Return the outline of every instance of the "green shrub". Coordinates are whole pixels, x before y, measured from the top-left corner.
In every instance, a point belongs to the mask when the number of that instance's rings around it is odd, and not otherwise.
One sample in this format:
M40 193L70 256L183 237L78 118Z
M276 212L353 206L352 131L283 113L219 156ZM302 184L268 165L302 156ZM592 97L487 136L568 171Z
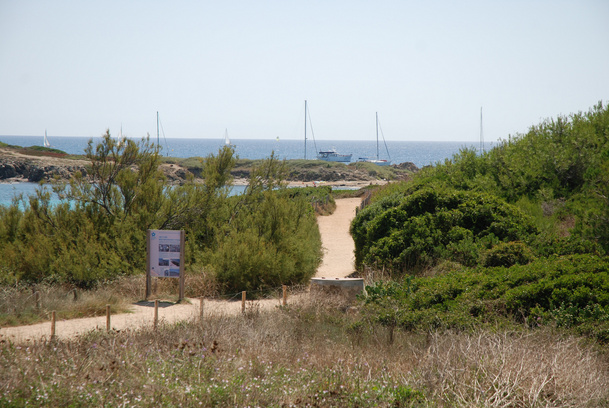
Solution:
M358 266L371 265L387 268L397 273L409 269L435 265L443 260L450 260L472 266L478 263L480 248L490 242L501 241L526 240L537 231L531 220L518 209L493 196L482 193L445 190L422 189L406 196L395 194L373 204L358 214L352 225L351 231L356 245L356 261Z
M250 292L274 290L284 284L290 285L305 283L313 276L321 260L321 241L313 210L306 195L292 197L284 191L277 192L267 191L257 201L257 205L246 213L241 214L234 220L235 226L226 236L220 238L217 249L210 257L219 284L229 293L246 290Z
M531 262L534 258L533 253L527 245L521 242L509 242L505 243L501 243L495 246L486 253L484 261L484 266L491 267L502 266L509 267L518 264L525 265Z
M378 283L366 288L368 294L364 299L364 311L371 314L379 322L387 324L392 320L405 328L424 331L441 328L467 329L485 322L495 323L501 321L519 324L526 322L529 326L552 325L592 335L601 341L609 325L609 260L588 254L534 260L530 264L490 268L481 267L460 269L430 278L410 277L402 282Z

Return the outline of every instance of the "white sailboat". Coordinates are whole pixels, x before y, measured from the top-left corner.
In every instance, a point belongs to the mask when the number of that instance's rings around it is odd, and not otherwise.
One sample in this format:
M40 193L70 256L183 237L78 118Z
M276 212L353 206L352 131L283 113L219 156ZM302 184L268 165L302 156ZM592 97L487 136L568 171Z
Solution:
M231 144L231 142L229 138L227 129L225 129L225 131L224 142L226 146L230 146Z
M483 123L482 106L480 109L480 145L479 150L481 154L485 152L484 138L483 129Z
M49 141L47 136L47 132L45 128L44 142L43 140L43 143L44 147L50 148L51 146L50 142Z
M375 164L381 166L386 166L391 165L390 155L381 129L381 133L385 146L389 160L383 160L379 158L379 129L380 127L378 117L378 112L376 112L376 159L364 158L360 157L357 162L366 162Z

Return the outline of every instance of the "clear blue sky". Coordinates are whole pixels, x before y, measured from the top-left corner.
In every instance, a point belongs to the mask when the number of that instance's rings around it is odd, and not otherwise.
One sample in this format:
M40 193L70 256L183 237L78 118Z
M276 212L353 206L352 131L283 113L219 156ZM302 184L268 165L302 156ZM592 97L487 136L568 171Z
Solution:
M221 138L226 127L231 138L302 138L305 98L308 102L316 140L373 140L375 128L374 115L378 111L386 140L479 141L480 106L484 113L484 134L487 141L514 135L547 118L587 110L599 101L609 102L609 0L410 1L406 0L216 1L132 1L0 0L0 135L42 135L46 128L51 136L100 136L108 127L114 136L123 127L123 134L134 138L156 133L156 114L159 110L166 137Z

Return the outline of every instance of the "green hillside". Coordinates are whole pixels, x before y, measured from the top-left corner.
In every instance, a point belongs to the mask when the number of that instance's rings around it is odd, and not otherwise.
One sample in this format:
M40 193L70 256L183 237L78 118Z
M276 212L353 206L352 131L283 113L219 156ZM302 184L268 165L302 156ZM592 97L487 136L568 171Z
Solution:
M385 315L388 310L400 310L389 321L409 327L467 327L481 320L490 321L496 318L573 327L595 335L600 340L609 340L609 276L606 269L609 244L609 109L600 102L587 112L543 121L525 133L509 137L487 152L464 150L446 162L423 170L414 176L412 182L396 183L374 194L370 205L358 213L350 228L356 244L356 262L359 269L383 270L394 282L370 288L369 307L381 309L379 316ZM509 286L499 291L497 284Z

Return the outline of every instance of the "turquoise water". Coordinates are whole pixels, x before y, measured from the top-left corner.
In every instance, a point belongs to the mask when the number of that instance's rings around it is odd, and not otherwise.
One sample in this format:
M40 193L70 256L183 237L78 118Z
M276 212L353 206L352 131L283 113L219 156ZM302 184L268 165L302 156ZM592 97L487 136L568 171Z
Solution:
M27 196L36 196L36 190L41 187L38 183L23 182L19 183L0 183L0 205L7 206L11 204L14 197L21 195L25 198L27 203ZM233 186L231 193L231 195L235 195L242 194L247 186ZM50 203L55 204L59 202L58 197L53 194Z

